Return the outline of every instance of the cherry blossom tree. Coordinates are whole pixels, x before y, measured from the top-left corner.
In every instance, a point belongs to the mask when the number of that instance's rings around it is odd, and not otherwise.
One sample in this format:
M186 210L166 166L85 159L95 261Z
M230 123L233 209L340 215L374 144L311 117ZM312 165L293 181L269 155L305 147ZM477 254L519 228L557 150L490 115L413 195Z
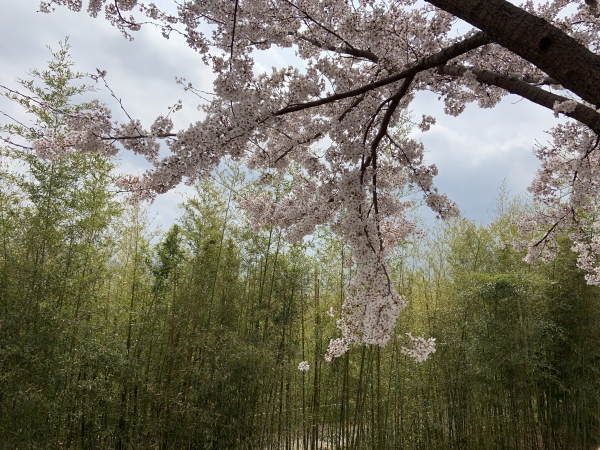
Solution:
M326 358L337 357L355 343L386 345L398 315L407 303L392 285L386 260L396 244L415 232L415 225L405 217L409 203L393 195L399 187L410 186L423 192L425 203L443 219L458 214L456 205L432 185L437 166L423 164L423 144L394 132L418 90L435 92L445 101L445 113L458 116L469 102L476 102L481 108L493 108L507 93L516 94L573 120L549 130L553 142L535 150L542 163L530 189L541 208L520 223L528 260L553 258L557 235L569 232L589 283L600 284L597 195L600 178L600 56L600 9L596 0L549 0L538 4L530 0L518 7L505 0L186 0L176 3L176 13L170 14L153 3L143 4L135 0L89 0L86 12L95 17L102 14L128 38L143 26L158 26L165 37L178 32L217 76L209 100L202 104L203 119L178 132L169 117L160 116L148 128L135 118L123 124L113 124L110 110L98 104L83 113L64 116L71 132L66 137L48 133L32 145L42 155L92 151L113 154L118 145L146 157L154 168L140 177L125 176L119 183L140 199L155 197L184 181L189 183L209 175L224 157L243 160L249 168L280 177L291 163L302 168L288 196L274 203L266 194L241 199L257 224L283 225L291 242L301 239L321 223L330 226L350 246L355 274L348 287L349 295L338 322L342 337L332 340ZM302 68L288 67L261 74L255 70L253 55L272 46L295 49L306 65ZM434 341L408 335L413 344L405 352L420 361L434 350ZM80 12L82 0L50 0L40 3L43 13L61 5ZM434 117L424 116L419 127L425 132L435 121ZM461 34L456 26L462 20L473 27ZM168 157L158 157L161 142L171 151ZM97 81L106 75L99 71Z

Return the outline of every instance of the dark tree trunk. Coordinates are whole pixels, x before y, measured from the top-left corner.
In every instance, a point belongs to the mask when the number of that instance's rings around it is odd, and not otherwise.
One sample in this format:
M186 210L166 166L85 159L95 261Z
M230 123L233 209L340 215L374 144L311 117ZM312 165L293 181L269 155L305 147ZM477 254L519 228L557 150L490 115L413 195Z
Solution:
M562 31L545 20L529 13L505 0L425 0L433 5L464 20L484 32L500 45L530 62L577 95L596 106L600 106L600 57L592 52Z

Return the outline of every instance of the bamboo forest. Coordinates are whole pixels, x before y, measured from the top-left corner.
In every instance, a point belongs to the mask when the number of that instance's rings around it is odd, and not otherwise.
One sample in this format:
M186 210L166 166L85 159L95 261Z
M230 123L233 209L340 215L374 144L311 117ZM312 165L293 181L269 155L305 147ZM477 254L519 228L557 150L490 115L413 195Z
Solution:
M276 227L253 229L237 201L239 194L257 189L252 174L231 161L208 181L196 182L195 193L182 201L177 222L158 232L144 203L132 203L113 186L120 161L92 154L74 154L43 160L23 144L45 128L60 130L65 125L38 110L26 96L6 95L34 118L31 125L5 124L2 129L15 138L3 144L0 171L0 449L234 449L277 450L353 449L596 449L600 443L600 288L587 285L566 238L553 262L528 264L511 243L520 238L515 223L522 212L537 207L501 188L489 204L495 218L483 225L459 217L427 226L423 220L419 236L400 245L392 259L394 283L410 304L398 319L394 337L386 346L354 346L343 356L327 363L323 358L329 341L339 336L336 321L352 271L347 248L325 228L297 244L286 242L285 231ZM67 45L62 43L46 70L32 70L19 88L59 109L80 108L78 94L90 95L81 74L73 71ZM436 339L437 351L421 364L402 352L408 333ZM294 179L293 175L273 180L271 194L275 199Z

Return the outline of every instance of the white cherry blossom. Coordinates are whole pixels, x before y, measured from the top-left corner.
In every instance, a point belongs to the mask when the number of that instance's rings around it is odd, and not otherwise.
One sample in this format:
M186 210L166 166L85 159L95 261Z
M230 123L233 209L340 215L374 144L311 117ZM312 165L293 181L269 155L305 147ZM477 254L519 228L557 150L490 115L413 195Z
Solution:
M310 366L308 362L307 361L303 361L301 362L300 362L297 369L302 372L307 372L310 370Z

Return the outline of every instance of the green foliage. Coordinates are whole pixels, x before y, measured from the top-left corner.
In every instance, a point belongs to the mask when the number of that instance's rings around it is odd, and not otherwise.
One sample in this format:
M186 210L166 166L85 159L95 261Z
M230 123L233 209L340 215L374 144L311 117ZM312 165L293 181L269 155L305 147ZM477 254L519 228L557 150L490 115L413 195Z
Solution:
M102 384L88 384L88 347L97 345L96 324L91 320L103 295L99 288L106 279L110 247L113 243L108 227L118 212L118 205L110 192L112 163L96 155L76 155L49 161L39 159L25 146L11 145L3 150L4 163L0 176L0 196L2 208L0 226L3 242L0 264L1 291L0 352L0 409L5 412L0 428L6 448L52 448L67 433L77 414L81 414L94 403L94 397L102 394ZM33 80L19 82L36 98L9 94L10 98L35 117L31 126L11 124L1 127L9 136L30 139L41 136L49 128L59 130L63 125L57 117L42 113L35 102L44 101L57 110L71 111L78 108L69 104L71 96L87 91L88 87L73 87L71 82L83 76L69 70L72 64L68 58L68 47L65 42L54 56L48 72L32 71ZM82 404L81 409L73 409L75 404Z
M72 99L87 92L91 92L95 90L92 85L80 84L79 80L85 79L86 75L72 70L74 63L70 58L68 38L63 42L59 42L59 51L53 51L49 46L48 48L53 58L48 62L48 69L42 71L34 69L28 73L33 79L21 79L17 80L24 90L20 91L7 90L3 95L22 108L24 113L31 118L31 124L26 124L14 119L10 123L0 125L0 133L8 135L4 142L15 145L10 139L15 136L30 141L42 137L47 130L52 130L59 133L64 131L65 124L61 117L65 115L74 114L90 108L90 102L84 102L72 103ZM23 148L18 143L16 147ZM29 95L22 93L29 91Z

